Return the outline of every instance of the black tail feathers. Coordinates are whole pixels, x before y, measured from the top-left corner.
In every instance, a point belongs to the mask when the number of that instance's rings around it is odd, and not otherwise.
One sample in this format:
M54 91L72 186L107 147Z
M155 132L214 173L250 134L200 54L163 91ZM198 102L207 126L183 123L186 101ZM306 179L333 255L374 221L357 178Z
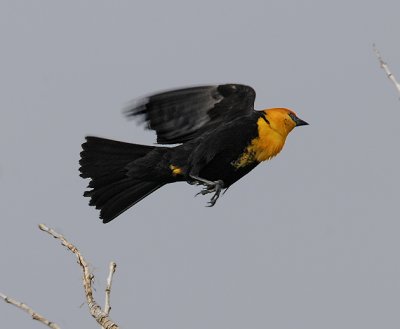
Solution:
M88 136L82 146L83 150L81 154L80 167L81 177L91 179L88 187L93 189L84 193L84 196L91 197L90 204L100 210L100 218L106 223L112 220L126 210L165 184L163 181L148 181L127 175L129 166L131 170L135 161L144 157L157 147L126 143L95 137Z

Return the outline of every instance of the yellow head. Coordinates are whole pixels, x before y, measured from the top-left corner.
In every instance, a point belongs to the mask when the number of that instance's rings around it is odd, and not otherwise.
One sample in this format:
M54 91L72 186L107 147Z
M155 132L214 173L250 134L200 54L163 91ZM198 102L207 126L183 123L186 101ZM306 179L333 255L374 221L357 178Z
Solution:
M244 152L233 164L236 168L244 167L256 161L259 162L268 160L277 155L283 148L287 136L294 127L309 124L298 118L294 112L288 109L282 108L273 108L261 111L260 116L257 121L258 131L258 136L252 140Z
M272 108L264 110L263 111L268 122L271 128L283 137L286 138L289 133L297 126L308 125L308 123L298 118L294 112L289 109L283 108Z

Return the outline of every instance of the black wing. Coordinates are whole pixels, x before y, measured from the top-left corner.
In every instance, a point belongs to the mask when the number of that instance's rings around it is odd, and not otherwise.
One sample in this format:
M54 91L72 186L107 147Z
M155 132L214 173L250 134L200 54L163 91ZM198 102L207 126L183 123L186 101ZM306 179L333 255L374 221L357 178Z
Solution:
M169 91L162 93L149 96L140 100L125 112L128 117L133 117L140 116L147 124L149 129L155 130L157 134L157 143L162 144L170 144L183 143L196 137L207 131L236 118L250 113L254 110L255 92L251 87L238 84L224 84L226 85L203 86Z

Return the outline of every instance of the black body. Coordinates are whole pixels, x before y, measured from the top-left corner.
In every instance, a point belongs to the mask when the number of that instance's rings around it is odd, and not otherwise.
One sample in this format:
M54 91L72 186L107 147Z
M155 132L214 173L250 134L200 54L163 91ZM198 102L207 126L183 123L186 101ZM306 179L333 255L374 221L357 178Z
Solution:
M166 184L179 181L193 182L192 176L197 176L211 181L222 180L226 189L254 168L256 163L237 169L232 164L243 152L253 138L257 137L257 121L262 112L253 111L255 92L251 87L240 85L223 85L198 87L167 92L145 98L126 111L127 116L133 117L140 116L147 124L149 129L155 130L157 134L157 142L161 144L181 144L171 147L138 145L88 136L82 147L80 165L81 177L92 179L88 187L92 189L83 194L91 198L90 204L101 210L100 217L105 223L110 221L152 192ZM179 173L174 172L173 168L179 168Z

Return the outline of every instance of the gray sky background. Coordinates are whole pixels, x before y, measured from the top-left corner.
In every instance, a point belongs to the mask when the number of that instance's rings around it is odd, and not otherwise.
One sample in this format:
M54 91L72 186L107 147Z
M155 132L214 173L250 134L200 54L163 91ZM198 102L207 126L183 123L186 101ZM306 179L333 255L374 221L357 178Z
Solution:
M372 42L376 43L395 74L400 78L400 1L210 1L53 1L2 0L0 4L0 86L2 93L0 100L0 190L2 225L0 243L0 290L27 303L65 328L97 328L84 303L80 269L71 254L57 242L38 230L37 224L43 222L62 233L78 246L90 262L96 276L97 300L103 303L103 290L110 260L118 263L112 294L112 318L124 328L220 328L241 329L400 328L400 229L399 202L400 166L399 143L400 101L396 91L382 71L372 50ZM120 111L130 100L147 93L180 86L241 81L252 86L257 90L256 108L290 107L312 125L296 129L289 137L285 148L279 157L262 165L236 184L211 209L204 207L209 197L192 197L199 189L183 183L169 186L152 195L108 225L101 224L97 213L82 196L87 183L77 175L80 146L85 135L91 134L127 141L152 144L155 135L124 119ZM0 302L1 327L7 328L44 328L19 310Z

